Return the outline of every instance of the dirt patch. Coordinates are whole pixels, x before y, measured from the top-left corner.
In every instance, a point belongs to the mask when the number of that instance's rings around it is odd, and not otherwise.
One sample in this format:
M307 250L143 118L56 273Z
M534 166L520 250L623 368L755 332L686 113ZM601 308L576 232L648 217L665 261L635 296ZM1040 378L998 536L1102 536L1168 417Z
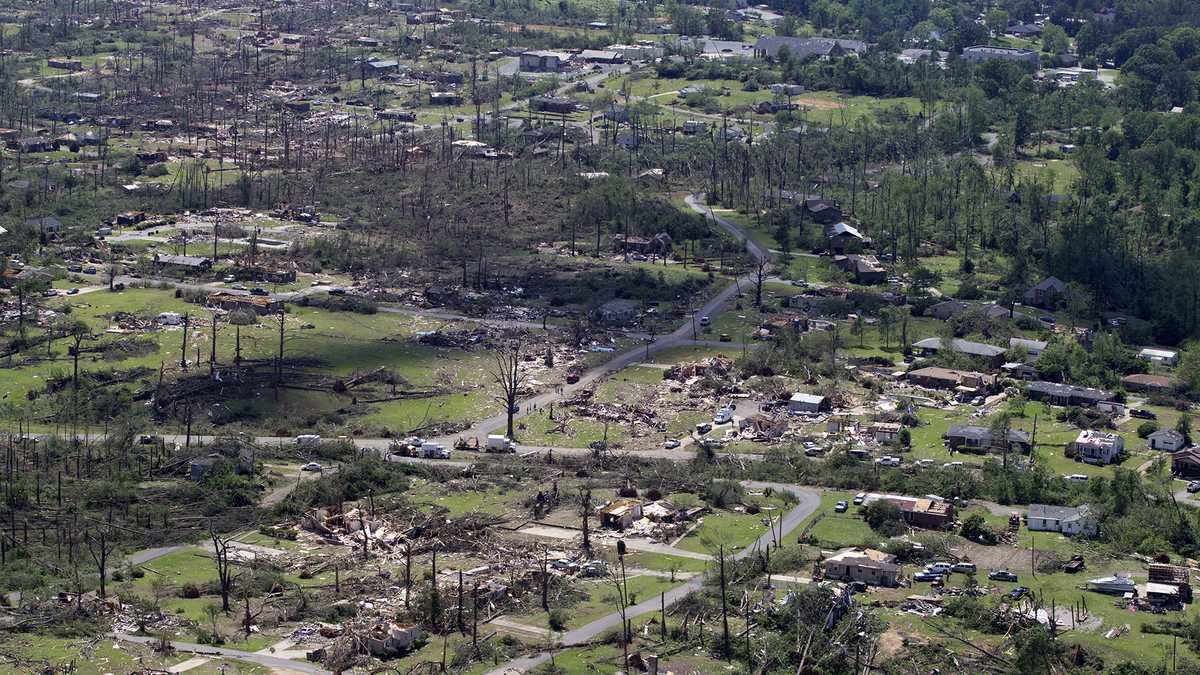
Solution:
M886 631L881 634L878 643L879 657L885 661L894 657L903 651L907 641L912 637L905 634L893 624Z
M1003 544L992 546L979 545L972 542L961 541L955 548L956 553L975 563L982 574L987 570L1006 569L1019 573L1030 573L1033 558L1029 549L1015 547ZM1036 560L1039 564L1043 561L1062 558L1062 555L1049 551L1037 550L1036 555Z
M845 107L843 104L833 101L824 99L803 97L790 99L790 102L805 107L824 110L830 110L841 109Z

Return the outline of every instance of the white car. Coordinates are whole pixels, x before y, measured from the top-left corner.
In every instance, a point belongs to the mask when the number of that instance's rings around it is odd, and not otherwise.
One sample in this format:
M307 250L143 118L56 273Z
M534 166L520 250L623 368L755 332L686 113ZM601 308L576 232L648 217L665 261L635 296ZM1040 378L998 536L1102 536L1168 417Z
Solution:
M669 449L679 448L681 444L679 440L675 439L670 439L664 442L664 448Z
M942 464L943 468L960 468L965 466L964 462L960 461L954 461L950 462L946 462Z
M305 464L301 467L301 471L318 472L324 471L322 465L316 462L310 462Z
M1071 474L1065 476L1065 480L1072 482L1086 482L1089 480L1089 476L1084 474Z
M700 326L706 327L711 324L711 320L709 316L701 316L699 322Z

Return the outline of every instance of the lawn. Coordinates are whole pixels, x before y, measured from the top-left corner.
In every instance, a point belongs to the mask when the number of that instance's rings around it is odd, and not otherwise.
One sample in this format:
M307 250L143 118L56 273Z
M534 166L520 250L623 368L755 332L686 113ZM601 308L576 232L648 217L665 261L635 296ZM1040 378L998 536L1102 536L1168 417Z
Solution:
M566 606L567 624L568 629L578 628L609 614L619 611L618 593L612 580L602 580L582 582L576 585L587 594L586 600ZM678 585L683 582L672 583L669 579L655 576L640 575L628 577L627 584L630 606L649 599L657 597L662 593ZM527 601L532 604L511 618L525 624L542 628L548 627L546 613L538 606L536 597L532 597ZM619 567L613 567L613 568L619 576Z
M677 543L677 547L683 550L712 554L716 552L718 545L724 545L727 552L743 548L755 542L768 529L763 519L767 517L766 512L756 515L731 511L716 511L702 517L702 522Z
M466 490L459 488L450 488L426 481L414 481L404 495L415 504L440 506L448 509L450 516L455 517L475 511L498 515L514 515L522 509L521 504L527 496L537 491L537 486L531 486L525 490L506 490L493 486L485 490Z

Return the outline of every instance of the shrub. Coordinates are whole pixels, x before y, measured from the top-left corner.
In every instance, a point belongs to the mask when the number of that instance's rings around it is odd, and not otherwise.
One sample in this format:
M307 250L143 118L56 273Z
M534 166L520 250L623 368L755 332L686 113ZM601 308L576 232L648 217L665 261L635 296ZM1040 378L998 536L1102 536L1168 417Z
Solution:
M186 599L196 599L201 597L201 590L195 583L185 583L180 589L180 597Z
M552 609L548 616L548 624L551 630L558 632L560 632L566 629L567 619L567 615L564 610L560 608Z
M1158 430L1158 425L1152 422L1147 421L1140 424L1137 429L1137 436L1143 440Z

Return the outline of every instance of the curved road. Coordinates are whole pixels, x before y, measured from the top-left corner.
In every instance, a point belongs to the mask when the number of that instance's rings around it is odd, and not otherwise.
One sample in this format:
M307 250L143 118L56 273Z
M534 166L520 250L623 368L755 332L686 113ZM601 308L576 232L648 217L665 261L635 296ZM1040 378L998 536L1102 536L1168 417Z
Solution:
M744 486L759 489L768 488L790 492L799 499L799 504L783 516L782 531L785 537L814 512L820 504L820 493L815 489L785 484L751 481L741 481ZM669 607L700 588L703 582L703 575L696 575L682 585L670 590L661 598L652 598L626 609L626 617L630 619L660 610L663 602ZM620 628L622 621L621 612L614 612L582 627L563 633L559 643L561 647L570 647L588 643L606 631ZM527 672L550 659L550 652L544 652L513 660L487 673L487 675L510 675ZM773 540L772 533L768 531L752 544L738 551L731 557L735 560L744 559L754 552L770 545Z

